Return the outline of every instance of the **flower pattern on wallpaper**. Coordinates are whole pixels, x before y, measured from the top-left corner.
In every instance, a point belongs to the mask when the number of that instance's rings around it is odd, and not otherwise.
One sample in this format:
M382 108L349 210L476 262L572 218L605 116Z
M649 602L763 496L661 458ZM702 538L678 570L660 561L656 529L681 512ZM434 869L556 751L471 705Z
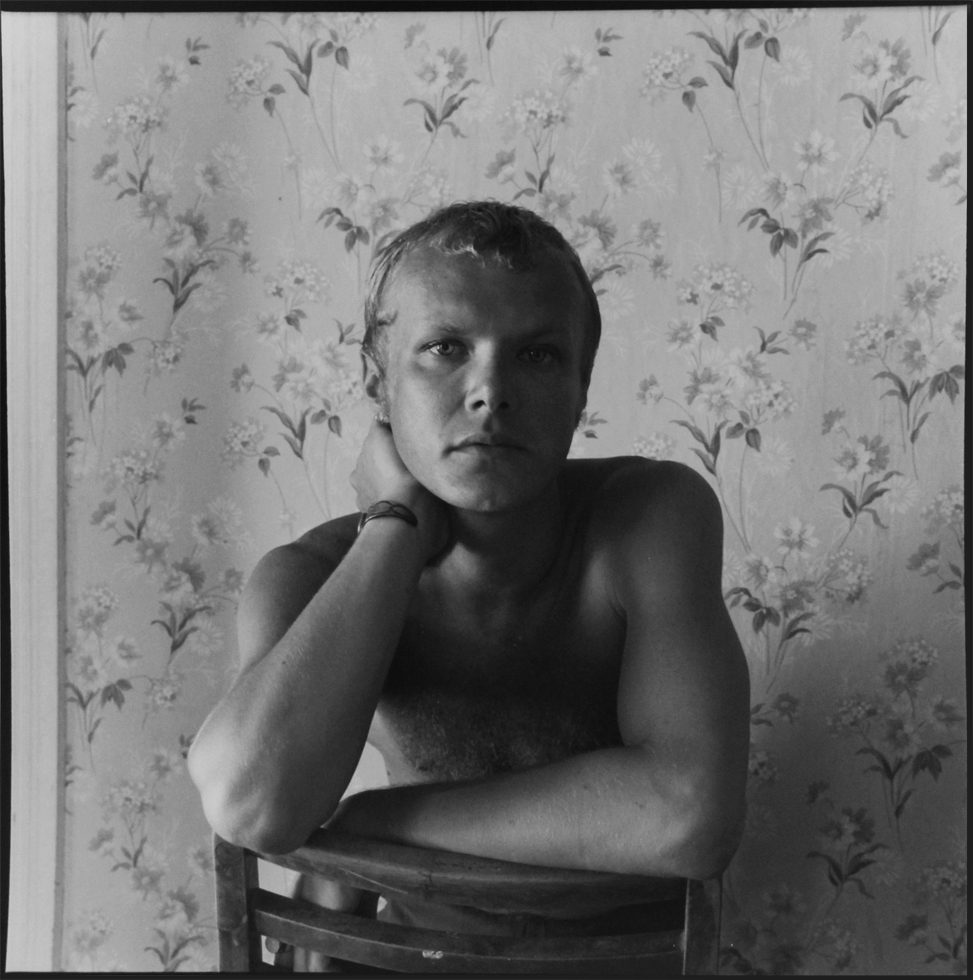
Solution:
M68 397L68 633L65 645L66 781L64 967L83 970L211 970L216 964L209 834L183 762L195 731L233 672L235 604L258 554L354 506L347 479L370 414L360 378L361 294L371 255L396 231L453 198L494 197L532 208L557 225L578 251L603 307L603 347L571 454L680 459L707 476L722 504L726 531L725 596L749 656L753 688L748 834L724 881L723 971L746 973L964 972L966 963L965 706L955 694L963 669L965 527L962 447L966 333L964 284L966 168L965 11L951 7L662 11L68 15L68 215L64 364Z

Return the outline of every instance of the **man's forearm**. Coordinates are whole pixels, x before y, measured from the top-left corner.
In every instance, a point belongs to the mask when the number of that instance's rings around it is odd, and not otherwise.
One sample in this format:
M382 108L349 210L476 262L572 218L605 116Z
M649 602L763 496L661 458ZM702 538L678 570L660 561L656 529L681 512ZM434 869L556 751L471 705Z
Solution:
M422 784L369 791L344 800L334 824L351 832L404 843L539 865L644 874L706 878L721 871L735 850L743 815L743 791L732 782L655 760L643 747L620 747L590 752L541 767L464 783Z
M399 520L372 521L347 555L268 654L246 668L197 734L189 764L211 823L220 833L264 850L287 850L302 843L311 830L330 816L353 773L424 561L413 529Z

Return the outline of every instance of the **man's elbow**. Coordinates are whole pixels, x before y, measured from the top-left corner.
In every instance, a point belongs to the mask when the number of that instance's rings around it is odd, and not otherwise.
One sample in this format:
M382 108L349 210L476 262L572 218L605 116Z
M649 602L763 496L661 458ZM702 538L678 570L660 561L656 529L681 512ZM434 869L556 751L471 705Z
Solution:
M250 812L244 807L224 804L213 795L204 791L201 795L204 813L208 823L217 835L228 842L261 854L285 854L301 846L310 835L295 831L294 827L283 822L270 819L264 814Z
M314 826L304 827L293 819L294 808L281 805L281 794L262 792L246 784L246 780L234 780L206 765L201 753L191 751L187 760L187 767L199 793L204 815L212 830L221 838L233 844L264 854L285 854L305 844Z
M736 852L742 839L745 820L745 803L742 799L731 803L724 801L717 806L712 803L699 806L691 819L687 819L677 842L673 859L676 871L681 877L702 880L719 877L730 863Z

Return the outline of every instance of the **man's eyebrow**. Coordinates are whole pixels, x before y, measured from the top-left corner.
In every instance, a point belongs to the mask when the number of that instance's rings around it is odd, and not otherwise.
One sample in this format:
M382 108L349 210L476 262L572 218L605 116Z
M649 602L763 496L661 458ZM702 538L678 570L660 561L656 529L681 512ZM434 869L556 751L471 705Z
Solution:
M421 334L433 334L440 333L463 337L473 335L477 333L476 325L468 325L459 320L447 317L441 318L432 318L422 325ZM554 324L542 324L526 331L518 337L512 339L519 343L533 343L543 340L565 340L568 332L561 326Z
M550 338L555 339L563 339L570 336L571 331L565 324L558 322L544 322L529 331L525 334L525 339L530 340L546 339Z
M470 334L472 330L455 319L447 317L441 318L429 318L422 326L423 333L434 332L448 332L454 334Z

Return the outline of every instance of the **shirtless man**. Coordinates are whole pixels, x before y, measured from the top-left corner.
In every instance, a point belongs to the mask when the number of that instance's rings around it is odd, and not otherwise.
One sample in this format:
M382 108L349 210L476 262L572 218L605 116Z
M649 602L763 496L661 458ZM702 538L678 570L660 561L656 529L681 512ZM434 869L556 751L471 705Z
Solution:
M749 685L746 663L721 595L722 520L718 503L705 481L687 466L634 457L566 460L583 407L601 327L597 300L576 255L557 231L527 210L484 202L447 207L400 235L376 260L366 307L366 391L380 406L351 478L365 522L356 514L330 521L262 558L250 579L239 610L240 673L196 737L188 762L209 822L221 836L261 852L288 852L323 824L386 840L549 866L702 878L720 874L737 848L743 823L749 730ZM384 757L390 785L342 799L367 739Z

